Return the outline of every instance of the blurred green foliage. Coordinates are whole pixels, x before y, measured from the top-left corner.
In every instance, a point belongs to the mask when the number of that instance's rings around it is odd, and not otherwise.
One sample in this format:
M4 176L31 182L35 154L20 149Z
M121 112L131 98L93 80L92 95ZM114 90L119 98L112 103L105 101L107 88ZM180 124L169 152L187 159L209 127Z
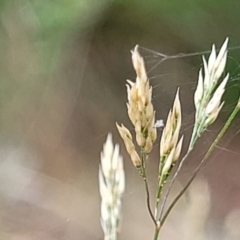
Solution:
M0 0L0 111L1 116L0 120L2 129L8 129L7 125L11 121L10 128L15 124L14 120L26 110L31 102L38 102L46 88L54 88L58 79L50 74L58 71L69 48L73 48L90 40L85 38L88 32L93 32L94 45L103 47L105 62L111 62L115 66L107 66L109 72L113 71L115 76L124 78L122 69L130 64L126 59L126 49L130 49L134 44L139 43L156 50L162 44L169 49L179 52L199 52L208 50L213 42L220 46L226 36L230 36L230 46L239 46L240 33L238 29L239 10L240 4L232 0L228 1L207 0L163 1L155 0L151 1L139 0L101 0L97 1L93 0ZM240 58L238 52L233 51L234 61L229 61L228 67L234 74L234 80L230 83L233 92L227 96L230 102L234 101L239 88L238 73L238 62ZM114 53L106 52L111 47ZM113 62L105 59L112 59L108 56L112 56ZM195 67L198 61L191 64ZM167 49L165 54L171 54ZM97 97L100 93L92 95ZM101 69L100 63L97 68ZM98 58L102 60L102 55ZM103 74L102 79L106 79ZM199 65L201 60L199 56Z

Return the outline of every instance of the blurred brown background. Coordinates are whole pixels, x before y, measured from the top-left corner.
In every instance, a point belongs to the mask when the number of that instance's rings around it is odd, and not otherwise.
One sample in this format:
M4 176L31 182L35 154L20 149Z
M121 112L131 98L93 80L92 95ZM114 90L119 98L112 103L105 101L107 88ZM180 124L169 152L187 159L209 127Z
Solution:
M0 7L0 203L0 238L4 240L74 240L80 239L99 240L104 238L100 225L100 199L98 191L98 166L101 149L108 132L113 132L115 142L122 143L115 129L115 121L131 126L126 113L126 93L125 82L127 78L134 80L135 76L130 59L130 51L136 44L140 44L154 90L154 102L157 112L157 119L165 119L174 97L177 86L181 87L181 97L184 119L183 132L187 137L190 133L194 117L192 98L198 71L201 66L201 52L209 51L213 42L219 47L227 36L230 38L229 55L227 69L232 76L224 98L226 102L223 112L218 121L203 137L180 175L174 191L179 189L191 174L207 148L233 108L239 92L239 49L240 45L239 16L240 2L236 1L152 1L68 0L0 0ZM240 192L239 119L236 119L231 128L187 194L173 211L162 232L162 238L175 239L240 239ZM143 184L122 147L125 164L127 187L123 202L123 219L120 239L151 239L153 235L153 227L146 208ZM156 177L158 145L157 143L149 163L150 189L153 195ZM150 50L177 57L161 62L163 58Z

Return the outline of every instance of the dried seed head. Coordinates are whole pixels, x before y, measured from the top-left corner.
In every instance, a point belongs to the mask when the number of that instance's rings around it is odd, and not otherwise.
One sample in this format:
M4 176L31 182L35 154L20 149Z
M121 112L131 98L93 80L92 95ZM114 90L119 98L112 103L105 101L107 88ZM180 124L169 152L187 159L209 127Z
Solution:
M150 153L152 149L153 145L152 141L153 143L151 136L148 136L146 140L144 149L146 153Z
M112 143L112 135L110 134L108 134L107 139L104 145L103 146L103 152L101 154L101 161L103 162L102 166L102 170L105 176L109 176L112 168L112 158L115 152L115 155L119 154L119 146L116 146L115 149Z
M157 138L157 130L155 126L151 132L150 133L150 137L153 144L156 140Z
M117 128L120 134L120 135L124 141L128 141L130 139L132 142L132 136L130 132L123 124L120 126L116 123Z
M151 101L152 99L152 89L149 85L149 81L147 78L144 61L140 55L138 51L138 46L136 46L132 52L132 57L133 65L137 75L136 81L135 83L127 79L127 82L128 104L127 102L128 114L130 119L135 128L137 144L146 151L146 147L149 151L150 147L156 139L156 130L154 126L155 120L155 112ZM146 142L152 140L151 144ZM145 145L148 144L148 146Z
M166 156L168 155L172 147L171 141L172 139L172 131L167 132L166 130L167 130L165 127L162 133L160 144L160 155L161 157Z
M131 160L132 160L133 165L137 168L139 168L141 165L141 161L139 156L135 149L133 150L130 152L129 152Z
M137 44L132 52L131 50L132 55L132 59L133 65L138 77L142 79L141 80L147 81L147 76L145 68L144 60L143 59L140 55L138 50L138 46Z
M183 140L184 136L182 136L178 143L174 152L173 160L173 164L178 160L181 152Z
M109 178L112 173L114 172L116 178L121 187L118 190L119 193L122 194L124 190L124 175L123 164L123 160L120 154L119 146L117 143L114 147L112 140L112 136L109 132L107 139L104 145L103 146L103 150L101 154L101 166L100 171L101 171L104 178Z
M143 136L141 132L136 132L136 141L138 145L138 146L143 147L145 147L146 143L146 140L144 136Z
M161 157L166 156L168 156L171 150L176 147L179 135L181 124L181 106L179 98L179 90L177 90L177 91L173 106L173 109L169 111L169 112L166 124L162 134L160 145L160 155Z
M130 156L131 159L134 165L134 166L138 168L141 164L141 162L140 158L135 149L135 147L132 140L132 136L128 129L122 124L120 127L117 123L116 125L118 130L123 140L127 151Z
M173 148L170 153L167 157L162 170L162 175L164 175L168 174L170 169L173 162L173 159L175 148Z
M107 139L103 147L103 150L101 154L101 159L99 169L99 187L101 198L101 223L106 239L109 239L109 234L116 234L118 228L120 218L121 206L121 198L125 188L125 176L123 166L123 162L122 158L119 154L119 145L114 146L112 140L112 135L109 133Z
M179 96L179 89L178 87L174 102L173 107L173 113L176 119L177 118L181 119L181 106Z

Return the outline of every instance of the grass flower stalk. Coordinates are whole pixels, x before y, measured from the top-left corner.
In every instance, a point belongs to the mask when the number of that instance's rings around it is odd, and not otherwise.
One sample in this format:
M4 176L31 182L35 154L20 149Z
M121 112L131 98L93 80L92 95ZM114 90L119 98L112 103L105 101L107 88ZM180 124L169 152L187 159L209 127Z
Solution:
M152 102L152 87L150 86L145 67L145 63L138 50L138 46L136 46L132 52L132 61L136 74L136 81L134 82L127 79L127 91L128 101L127 103L128 115L134 127L137 146L140 148L139 155L137 152L134 145L132 136L129 130L123 125L119 126L117 123L118 130L124 142L127 151L134 165L139 171L141 176L144 181L147 198L147 205L150 216L155 224L155 220L150 204L150 198L149 189L147 181L146 170L146 162L149 154L153 148L153 144L157 137L157 133L155 125L155 113Z
M230 76L227 74L223 81L219 85L219 79L223 73L226 64L227 52L227 48L228 38L227 38L221 48L217 57L215 48L214 44L207 64L205 57L203 57L204 71L204 79L202 74L202 70L199 71L198 84L194 96L194 102L196 111L195 116L195 120L192 134L188 149L185 155L181 160L175 172L168 188L161 207L160 216L159 220L161 220L168 196L175 181L185 161L188 157L193 149L198 139L202 134L216 119L224 103L221 100L222 96L225 91L225 87Z
M177 202L185 192L193 181L205 162L209 158L216 146L222 138L227 130L230 126L233 120L236 116L238 113L240 109L240 97L237 104L229 117L219 133L216 138L211 145L206 153L204 157L199 164L195 170L193 174L184 187L177 195L172 202L164 215L161 220L160 225L163 225L166 219L173 208Z
M173 109L169 111L168 117L167 119L166 126L164 127L160 143L160 159L159 163L158 182L156 195L155 214L155 219L157 219L158 213L158 206L160 201L160 197L162 192L162 189L168 177L171 170L177 161L180 155L181 150L183 141L183 135L179 141L178 141L181 125L181 106L179 98L179 89L176 94L175 100L173 105Z
M138 50L137 45L132 52L132 61L136 74L136 82L127 80L127 105L128 115L134 127L135 134L134 135L122 124L116 124L118 130L133 164L139 172L145 186L148 212L154 224L155 228L153 239L158 240L160 232L165 221L175 205L188 188L216 146L223 136L240 109L240 97L234 110L201 161L184 187L176 196L165 211L167 200L173 185L186 160L194 148L198 140L208 127L215 122L224 104L222 97L225 91L229 77L229 73L221 80L226 64L227 58L227 51L228 37L218 53L218 55L213 44L211 53L207 61L203 55L203 68L199 71L197 87L193 97L195 108L195 119L191 138L186 152L182 158L180 158L184 136L180 133L182 122L181 103L179 95L179 89L177 90L173 106L170 110L160 140L159 163L154 212L151 207L150 195L147 178L147 161L157 137L156 126L162 126L162 122L155 122L155 112L152 101L152 89L146 71L144 61ZM113 146L111 134L109 135L103 149L101 156L101 162L99 172L100 193L102 198L101 213L102 217L101 221L106 240L116 240L117 236L121 205L121 197L124 190L125 180L122 159L119 154L119 145ZM175 168L175 171L163 197L163 189L168 178Z

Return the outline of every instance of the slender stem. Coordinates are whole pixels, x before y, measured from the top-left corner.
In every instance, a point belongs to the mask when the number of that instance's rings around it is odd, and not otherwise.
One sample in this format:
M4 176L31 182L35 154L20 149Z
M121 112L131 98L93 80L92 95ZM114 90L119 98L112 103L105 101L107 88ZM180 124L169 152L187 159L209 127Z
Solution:
M157 219L158 212L158 208L160 201L160 197L162 190L163 185L162 183L163 181L162 176L163 178L162 174L159 178L158 183L157 191L156 196L155 209L155 213L154 211L155 215L155 219Z
M148 187L147 179L145 178L144 180L146 193L147 201L147 205L148 211L152 220L156 226L156 221L154 217L153 213L151 209L150 200L149 188Z
M147 155L143 149L141 151L141 156L142 166L141 175L145 185L146 196L148 212L149 212L151 218L155 225L156 227L156 221L154 217L153 213L151 209L150 198L149 190L146 174L146 161Z
M193 146L195 145L197 138L197 133L199 126L200 125L196 122L194 125L193 131L189 145L190 146L194 147ZM196 120L197 122L197 119Z
M157 240L160 232L161 226L160 222L158 221L157 220L154 234L154 240Z
M185 186L174 199L168 208L166 212L160 221L161 224L159 225L161 226L163 225L170 212L177 202L188 188L200 170L202 166L211 154L218 143L223 136L237 114L239 110L240 106L238 106L239 104L238 102L238 104L233 111L229 117L227 121L223 127L214 141L209 148L207 152L195 171L194 173Z

